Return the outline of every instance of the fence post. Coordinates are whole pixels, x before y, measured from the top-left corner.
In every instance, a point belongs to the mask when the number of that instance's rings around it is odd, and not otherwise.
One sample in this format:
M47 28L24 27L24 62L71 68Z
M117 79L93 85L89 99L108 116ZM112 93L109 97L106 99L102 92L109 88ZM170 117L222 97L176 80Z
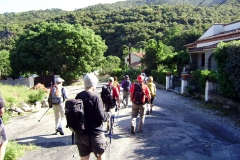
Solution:
M181 82L181 94L183 94L187 86L187 84L188 84L186 79L182 79Z
M205 93L205 101L208 102L211 100L211 95L209 93L210 90L213 90L213 83L207 80L206 82Z

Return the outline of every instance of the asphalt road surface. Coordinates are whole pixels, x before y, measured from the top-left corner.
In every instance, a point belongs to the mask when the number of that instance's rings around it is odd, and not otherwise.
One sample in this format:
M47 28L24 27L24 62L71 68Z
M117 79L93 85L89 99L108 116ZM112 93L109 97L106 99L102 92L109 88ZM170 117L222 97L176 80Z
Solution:
M240 133L239 128L232 119L218 116L218 112L200 108L204 103L170 92L159 89L157 91L157 98L154 102L153 114L146 116L143 133L130 134L131 108L131 102L128 108L120 109L119 114L115 120L114 135L111 143L106 151L106 156L108 160L142 160L146 159L155 160L240 160ZM80 160L76 145L71 145L71 133L69 129L64 129L65 135L54 134L55 130L54 125L54 117L52 109L42 118L41 122L38 122L39 118L46 112L47 108L41 108L39 112L26 116L19 117L12 119L10 123L5 127L10 140L15 140L19 143L28 145L30 143L37 145L38 149L28 152L18 160ZM81 92L82 87L66 87L71 97L75 97L76 93ZM102 84L97 87L97 92L100 92ZM109 142L109 135L105 131L108 142ZM90 159L96 159L92 153Z

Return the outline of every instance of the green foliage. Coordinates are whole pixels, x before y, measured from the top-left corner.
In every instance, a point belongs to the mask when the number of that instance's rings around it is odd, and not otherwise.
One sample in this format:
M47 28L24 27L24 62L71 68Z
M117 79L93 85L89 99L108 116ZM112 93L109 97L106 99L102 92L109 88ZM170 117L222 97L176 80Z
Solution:
M119 58L115 56L107 56L105 60L103 60L102 65L101 74L109 74L115 72L121 71L121 70L120 66L121 62L120 58Z
M5 105L6 107L7 108L18 105L21 102L28 102L28 99L29 95L35 95L35 97L39 97L39 99L39 100L43 100L40 98L43 96L47 96L47 94L45 91L43 94L42 90L30 90L28 87L20 85L13 86L9 85L4 85L0 83L1 93L3 98L5 99L6 103ZM36 98L34 99L38 99L38 98Z
M90 72L98 69L101 65L102 60L104 59L103 54L107 48L104 42L100 36L95 35L94 31L90 29L81 27L80 25L73 25L61 23L58 24L54 23L38 23L40 24L31 25L25 33L21 35L18 41L16 41L16 47L10 55L12 69L16 75L20 72L29 72L34 73L35 71L38 75L50 73L59 74L67 80L72 79L76 79L84 73ZM62 68L64 64L67 68Z
M19 144L15 141L9 141L6 148L6 153L4 159L5 160L16 160L20 158L22 156L23 156L26 151L30 151L36 149L37 147L37 146L30 144L29 146L25 145L21 145Z
M193 71L191 73L191 77L189 81L189 85L191 86L195 86L194 92L195 91L203 93L205 92L206 79L205 74L203 77L202 70L197 69L199 70Z
M11 70L9 58L9 51L5 50L3 50L1 51L0 49L0 74L1 72L0 77L1 75L0 80L1 78L5 78L7 77L11 74Z
M240 41L231 41L233 42L223 43L224 42L219 43L215 52L214 53L214 58L217 62L218 76L219 89L220 93L224 95L234 99L238 99L240 96L240 74L239 76L240 70L240 65L239 61L240 57L240 49L239 51L240 45Z
M38 91L32 94L28 95L28 98L27 102L31 104L35 104L38 100L39 101L41 102L44 98L46 94L45 91L41 90L38 90Z

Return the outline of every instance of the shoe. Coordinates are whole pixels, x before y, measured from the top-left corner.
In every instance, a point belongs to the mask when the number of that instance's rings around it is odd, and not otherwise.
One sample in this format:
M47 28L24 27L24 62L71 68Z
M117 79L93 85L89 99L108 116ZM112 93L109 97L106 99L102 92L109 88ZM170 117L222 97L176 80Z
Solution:
M135 134L135 129L132 125L131 128L131 134Z
M146 113L146 115L149 115L150 114L148 110Z
M152 113L152 107L150 110L150 113Z
M64 135L64 133L62 129L62 128L59 127L55 130L61 134L59 135Z

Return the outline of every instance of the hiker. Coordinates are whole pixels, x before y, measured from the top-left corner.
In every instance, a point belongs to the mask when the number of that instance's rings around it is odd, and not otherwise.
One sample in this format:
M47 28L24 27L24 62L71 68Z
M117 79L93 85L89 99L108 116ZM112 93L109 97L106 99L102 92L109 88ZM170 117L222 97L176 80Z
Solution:
M5 110L4 111L5 104L4 99L0 97L0 160L3 160L5 155L6 149L6 148L8 141L5 130L2 118L3 115Z
M114 101L112 105L112 103L104 102L104 99L103 101L105 108L106 112L108 112L110 108L112 108L116 106L116 101L118 104L117 106L120 107L120 98L119 96L120 94L116 86L113 85L114 79L113 77L110 77L108 81L109 82L108 85L105 86L110 86L112 91L112 97L111 97L113 100Z
M145 114L150 115L148 114L152 113L153 103L153 101L156 96L156 86L153 82L153 77L151 76L149 76L147 85L149 89L151 94L151 98L148 104L147 105L147 113ZM149 104L150 106L150 111L149 108Z
M107 142L103 131L103 122L106 122L111 117L111 113L114 113L114 109L110 109L109 112L105 112L103 107L103 103L101 99L98 94L94 92L98 83L98 78L93 74L86 74L83 79L84 80L84 84L85 90L79 93L75 98L76 99L88 99L84 104L84 116L86 119L87 123L86 132L80 135L76 134L75 137L76 144L78 148L80 157L81 157L81 160L88 160L90 156L90 153L93 152L97 158L99 160L104 160L105 158L105 151L107 146Z
M114 78L113 85L117 87L119 95L120 95L120 90L121 92L120 87L120 85L119 85L117 76L115 76L114 75L113 80Z
M136 126L136 120L139 112L140 110L140 118L139 122L138 131L139 133L143 132L143 127L145 118L146 110L146 104L151 98L150 92L148 87L145 83L144 85L144 77L140 75L137 78L137 82L132 85L130 89L130 95L132 102L132 112L131 129L131 134L135 134Z
M55 123L56 135L58 132L62 135L64 135L63 129L63 124L65 116L64 117L65 112L64 107L64 103L65 99L68 99L65 89L62 85L62 83L65 81L62 78L58 77L55 82L56 82L56 84L52 86L51 91L50 89L50 94L49 96L51 100L51 104L49 106L53 108L54 113L55 117Z
M121 85L123 89L123 102L124 108L127 108L128 107L128 103L130 95L131 80L130 82L129 77L130 76L126 75L124 76L124 80L123 80Z

